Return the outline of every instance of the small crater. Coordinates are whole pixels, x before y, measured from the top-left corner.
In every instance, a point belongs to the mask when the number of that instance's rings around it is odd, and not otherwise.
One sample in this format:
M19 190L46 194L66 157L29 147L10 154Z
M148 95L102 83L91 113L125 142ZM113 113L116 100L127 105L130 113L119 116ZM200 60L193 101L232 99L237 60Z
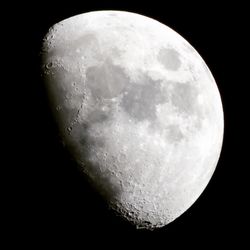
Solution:
M49 70L50 69L52 68L53 64L51 61L50 63L46 64L45 68Z
M67 128L67 131L70 132L72 131L72 127L71 126Z
M62 108L59 104L56 108L57 111L60 111Z
M160 63L168 70L177 71L181 64L181 62L179 58L179 54L176 50L172 49L161 48L158 54L158 57L157 57Z

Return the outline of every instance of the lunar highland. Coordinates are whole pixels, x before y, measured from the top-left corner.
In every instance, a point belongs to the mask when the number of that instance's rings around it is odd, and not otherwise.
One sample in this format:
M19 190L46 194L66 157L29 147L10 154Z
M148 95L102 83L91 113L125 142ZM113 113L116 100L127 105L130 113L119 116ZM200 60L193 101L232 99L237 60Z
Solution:
M204 190L213 174L219 158L222 145L224 125L223 110L220 95L214 79L205 62L194 48L181 36L165 25L155 20L138 14L121 11L96 11L75 16L64 20L51 27L44 39L42 50L42 69L44 82L50 101L50 105L64 143L81 170L105 199L110 207L139 228L151 229L164 226L176 219L194 203Z

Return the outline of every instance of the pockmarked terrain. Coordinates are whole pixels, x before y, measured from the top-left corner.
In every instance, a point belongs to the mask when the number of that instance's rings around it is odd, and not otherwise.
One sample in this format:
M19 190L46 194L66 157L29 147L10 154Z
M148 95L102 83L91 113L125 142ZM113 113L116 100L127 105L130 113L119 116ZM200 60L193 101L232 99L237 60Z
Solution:
M184 38L168 27L150 18L133 13L118 11L96 11L75 16L55 24L49 31L44 39L42 51L42 71L51 107L63 141L80 168L88 177L96 189L103 195L109 206L139 228L146 228L150 229L167 225L188 209L198 198L208 183L216 167L222 146L224 125L223 112L220 95L213 76L203 60L197 52Z

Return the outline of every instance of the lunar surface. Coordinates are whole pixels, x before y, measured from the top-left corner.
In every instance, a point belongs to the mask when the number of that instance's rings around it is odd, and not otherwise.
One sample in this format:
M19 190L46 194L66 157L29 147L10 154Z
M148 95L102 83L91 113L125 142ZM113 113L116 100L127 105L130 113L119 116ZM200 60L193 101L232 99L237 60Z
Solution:
M105 198L110 208L139 228L151 229L164 226L176 219L196 201L208 183L216 167L222 146L224 126L223 110L220 95L214 79L204 61L193 47L175 31L155 20L138 14L120 11L97 11L78 15L62 21L51 27L44 39L42 50L42 71L52 111L64 143L78 165L101 195Z

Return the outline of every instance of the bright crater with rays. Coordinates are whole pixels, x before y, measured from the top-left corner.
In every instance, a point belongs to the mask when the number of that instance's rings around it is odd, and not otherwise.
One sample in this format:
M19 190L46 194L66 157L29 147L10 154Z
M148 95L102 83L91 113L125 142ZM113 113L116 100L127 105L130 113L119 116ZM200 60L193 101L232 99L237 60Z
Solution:
M42 51L42 71L52 110L63 140L79 167L103 196L111 208L138 227L149 228L161 227L173 221L190 207L204 190L216 167L222 146L224 125L222 104L216 83L204 61L190 44L170 28L152 19L133 13L118 11L97 11L75 16L55 24L49 31L44 39Z

